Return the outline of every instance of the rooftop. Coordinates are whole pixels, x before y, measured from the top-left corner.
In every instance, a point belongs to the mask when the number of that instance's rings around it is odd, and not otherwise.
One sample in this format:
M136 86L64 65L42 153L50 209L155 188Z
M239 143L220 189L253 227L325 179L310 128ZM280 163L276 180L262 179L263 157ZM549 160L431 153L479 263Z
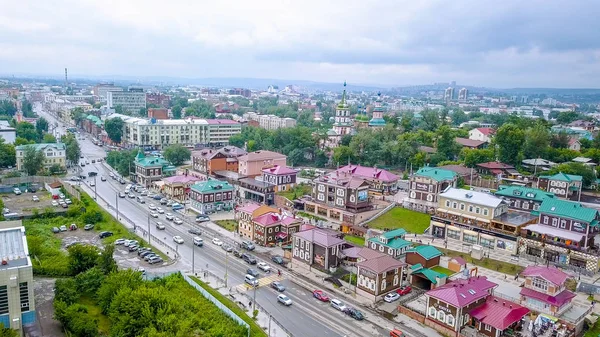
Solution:
M381 256L365 260L357 263L357 267L366 269L378 274L391 270L391 269L402 268L406 263L400 261L388 255L383 255Z
M424 268L420 263L415 265L411 266L412 274L421 274L431 282L436 285L438 281L438 279L443 279L447 277L447 275L441 273L431 269L427 268Z
M298 171L290 168L286 166L275 165L272 167L263 169L262 172L269 174L279 175L290 174L297 174Z
M469 314L473 317L485 324L489 325L500 331L504 330L520 320L531 311L530 310L515 303L503 299L497 298L493 296L489 296L484 304L473 309Z
M545 266L528 266L521 273L522 276L527 277L540 277L551 283L558 286L562 286L568 278L568 275L561 270L555 267Z
M438 196L443 197L453 200L456 200L489 207L495 208L499 206L503 201L502 199L493 195L487 193L475 191L470 191L462 189L454 188L450 188Z
M389 231L387 231L381 234L381 236L386 237L384 238L390 239L403 236L407 233L405 229L401 228L400 228Z
M20 151L18 150L23 150L23 151L29 147L32 147L39 151L40 150L52 149L55 150L65 150L66 146L64 143L41 143L37 144L32 144L22 145L15 147L15 150Z
M454 306L458 308L464 307L471 303L489 295L489 290L494 288L498 285L490 281L484 276L478 276L465 279L456 280L429 291L425 294L427 295Z
M177 176L168 177L163 179L164 182L172 184L175 183L182 183L184 184L199 181L200 179L196 177L188 175L189 176L183 175L175 175Z
M22 225L18 227L0 228L0 260L7 261L6 265L0 264L0 269L5 269L24 266L31 265L28 255L29 255L25 233L25 229Z
M457 143L463 146L477 148L487 143L485 141L473 140L472 139L456 137L455 139L456 143Z
M299 237L309 242L313 242L318 245L325 247L330 247L340 245L346 242L338 237L339 233L330 230L318 228L315 228L304 231L298 232L293 234L294 237Z
M250 213L250 214L260 207L262 205L255 203L250 202L252 203L247 203L247 204L242 206L242 207L237 208L236 211L241 212Z
M488 169L514 169L514 166L500 162L494 161L492 162L480 163L476 165L480 167L482 167Z
M407 250L407 253L413 252L416 253L420 255L427 260L429 260L442 255L442 252L437 249L436 247L429 245L422 245L411 248L410 250Z
M441 168L431 167L424 167L420 169L414 174L417 176L421 176L430 178L435 180L439 182L439 181L452 180L457 177L457 173L453 171Z
M244 155L240 156L238 160L241 161L258 161L270 159L284 159L288 158L284 155L276 152L264 150L260 150L260 151L251 152Z
M218 180L209 180L207 181L199 182L191 186L191 189L202 194L207 193L224 192L233 191L233 187L227 182Z
M329 174L334 175L337 173L348 173L356 177L369 180L370 179L375 179L386 182L396 182L399 178L398 176L386 170L375 167L367 167L359 165L354 165L350 164L340 168Z
M520 295L533 298L552 305L559 307L566 303L572 300L576 295L570 291L565 289L562 292L555 296L551 296L545 293L542 293L528 288L522 287L520 293Z
M565 174L565 173L560 172L550 176L546 175L540 176L540 178L542 178L550 180L555 180L568 182L577 181L581 182L582 180L582 176L576 175Z
M479 128L476 128L476 130L477 130L483 134L488 136L491 135L495 134L497 132L492 128L483 127Z
M554 193L548 192L538 189L515 185L500 185L495 193L496 196L507 197L514 197L522 199L527 199L533 201L541 202L547 198L554 198Z
M399 237L393 238L388 239L386 244L381 241L379 236L371 238L370 237L369 241L378 243L391 248L395 249L399 249L410 246L411 244L412 243Z
M588 208L577 202L570 201L552 198L548 198L543 201L539 209L539 214L544 213L586 222L593 226L597 226L598 210L592 208Z

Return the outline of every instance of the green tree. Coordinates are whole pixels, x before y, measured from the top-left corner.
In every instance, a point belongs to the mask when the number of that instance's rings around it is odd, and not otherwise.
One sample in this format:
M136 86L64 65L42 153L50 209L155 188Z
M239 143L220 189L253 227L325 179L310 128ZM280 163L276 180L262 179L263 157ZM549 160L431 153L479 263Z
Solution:
M194 116L204 118L215 118L215 110L212 104L202 99L198 99L188 106L185 110L185 116Z
M79 144L76 139L74 135L70 134L67 135L62 137L61 140L65 144L66 150L66 159L72 163L77 163L80 157L81 151Z
M178 166L184 163L185 161L190 160L191 156L191 151L187 148L182 145L178 144L173 145L169 146L165 149L163 154L165 159L172 163L173 165Z
M17 146L24 145L35 144L35 141L31 141L22 137L16 137L16 139L14 145Z
M43 168L45 159L45 155L42 150L38 150L33 146L27 146L25 150L24 149L22 168L27 174L31 176L35 175Z
M469 120L469 116L461 109L456 109L458 110L455 110L451 117L452 121L452 124L457 126L461 124L462 123L466 122Z
M55 297L54 296L55 301L61 301L67 304L67 306L73 304L78 300L80 295L77 289L77 284L73 278L68 278L60 279L60 278L55 281L55 285L54 289Z
M425 131L435 131L441 125L438 112L434 110L425 110L420 114L422 115L422 119L421 123L422 127Z
M525 134L523 129L511 123L508 123L499 128L492 142L498 146L498 153L499 161L506 163L515 165L520 164L522 157L522 151L525 140Z
M182 108L180 105L176 105L172 107L171 111L174 119L181 119L182 115Z
M97 293L97 300L103 314L107 315L110 311L111 304L118 292L127 289L137 289L141 284L141 275L139 272L135 272L129 269L110 274L104 281Z
M526 134L524 148L524 156L527 158L540 158L545 156L548 147L550 143L550 134L548 130L545 126L540 125L536 125L536 126L526 131Z
M111 151L107 153L106 163L116 170L120 175L124 176L128 176L130 168L134 168L134 159L137 154L137 150L131 150L129 151Z
M46 133L46 134L43 135L42 143L56 143L56 138L51 134Z
M460 155L461 161L462 159L466 167L475 168L477 164L487 162L494 161L495 157L493 149L474 149L462 148Z
M4 138L0 136L0 167L6 168L9 167L14 167L16 163L16 155L15 146L11 144L6 144Z
M120 114L126 114L123 108L123 106L119 105L115 105L117 106L114 106L115 113Z
M49 123L48 122L45 118L41 117L37 119L35 126L36 131L37 131L40 138L41 138L44 133L47 132L48 132L49 127Z
M8 100L1 100L0 103L0 115L10 116L14 116L17 111L16 107L13 102L12 102Z
M8 327L4 327L4 326L1 322L0 325L0 337L19 337L19 335L17 332L17 330L12 329Z
M69 255L68 260L69 270L71 271L72 275L76 275L80 273L84 272L96 266L99 254L99 250L96 246L88 245L75 245L68 248Z
M77 107L72 109L71 108L70 114L72 119L75 123L76 125L80 125L83 120L87 117L85 112L82 107Z
M49 169L48 169L51 175L57 175L63 172L64 172L64 170L62 166L58 164L54 164L50 166Z
M450 160L454 159L459 152L461 148L459 144L455 141L455 137L453 132L449 126L445 125L437 129L437 153L445 160Z
M580 114L574 111L561 111L556 118L556 122L559 124L569 124L574 121L580 119Z
M85 294L91 297L95 297L96 293L102 284L106 276L104 272L98 267L94 267L90 269L75 276L75 279L77 287L77 291L81 294Z
M553 148L563 149L569 147L570 137L566 132L560 132L557 134L552 135L551 140L550 138L550 143Z
M107 275L117 270L117 266L116 262L113 257L114 252L116 247L112 244L106 246L99 257L98 266L103 274Z
M32 108L32 104L27 100L23 100L22 102L21 109L22 107L23 116L27 118L32 118L36 117L36 115L33 110Z
M16 126L16 136L19 137L27 139L29 141L38 142L41 138L40 134L36 131L35 126L27 122L19 122Z
M304 151L300 149L294 149L289 153L288 158L289 163L290 161L291 166L296 166L305 161Z
M114 118L106 119L104 127L107 134L110 139L115 143L121 143L122 139L123 132L124 122L121 118L118 117Z
M346 146L339 146L335 148L334 147L332 159L334 165L344 165L349 162L353 162L352 161L354 157L354 153L350 147Z

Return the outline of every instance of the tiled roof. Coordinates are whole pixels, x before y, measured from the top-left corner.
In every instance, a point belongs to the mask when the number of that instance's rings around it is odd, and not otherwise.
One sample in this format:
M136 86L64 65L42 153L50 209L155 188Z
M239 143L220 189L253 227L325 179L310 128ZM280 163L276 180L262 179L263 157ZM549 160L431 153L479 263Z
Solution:
M375 250L365 247L364 247L358 252L358 256L366 260L378 257L385 255L385 254Z
M420 255L427 260L429 260L442 255L442 252L437 249L436 247L428 245L420 245L422 246L417 246L407 251L407 253L412 252L414 252Z
M480 163L476 165L487 169L514 169L514 166L507 164L499 162L488 162L484 163Z
M576 181L582 181L582 176L578 175L571 175L560 172L550 176L546 175L540 176L540 178L544 178L549 180L553 180L569 182Z
M550 282L558 286L562 286L569 276L561 270L555 267L537 266L528 266L521 272L521 276L527 277L530 276L537 277L541 277Z
M468 263L461 257L454 257L450 259L450 261L454 261L454 262L459 264L460 265L465 265Z
M344 257L353 258L355 259L359 257L359 255L360 251L364 249L363 247L359 247L353 246L342 250L341 254L342 253Z
M368 126L385 126L386 124L385 120L382 118L372 118L369 122Z
M483 127L481 128L477 128L478 131L487 136L495 134L497 132L493 129L491 128L487 128Z
M406 230L402 228L400 228L393 230L384 232L382 235L384 237L388 239L391 239L397 237L403 236L406 234Z
M554 193L544 191L539 189L520 186L514 185L500 185L495 193L496 196L511 197L515 197L534 201L541 202L547 198L554 198Z
M388 255L384 255L382 256L362 261L357 263L357 267L367 269L377 274L378 274L397 268L401 268L406 264Z
M486 143L485 141L475 140L464 138L456 137L455 139L456 143L466 147L472 147L476 148L481 146Z
M251 213L250 214L260 207L261 207L261 205L256 203L251 203L253 202L243 205L243 206L236 209L239 212Z
M462 279L451 282L427 292L426 295L444 302L459 308L461 308L473 302L489 295L489 290L497 286L497 284L490 281L484 276L478 276L467 279Z
M583 221L589 223L594 222L598 215L598 210L592 208L588 208L577 202L563 200L559 199L550 198L543 201L538 211L542 213Z
M422 176L427 177L433 179L437 181L453 180L458 174L452 171L440 168L432 167L424 167L420 169L414 174L417 176Z
M551 305L557 306L559 307L568 302L577 295L568 290L564 290L556 296L551 296L547 294L536 291L535 290L523 287L520 292L520 295L533 298L542 301Z
M338 237L339 234L337 232L325 229L315 228L304 231L298 232L293 234L294 237L299 237L309 242L314 242L314 243L324 247L330 247L342 244L346 242Z
M263 226L269 226L280 222L281 221L281 217L279 214L275 213L266 213L252 220L255 222Z
M263 169L262 172L270 174L278 175L289 174L296 174L298 171L295 170L285 166L275 165L275 166L268 168Z
M450 188L444 192L439 194L440 197L444 197L452 200L461 201L484 206L495 208L499 206L504 200L500 198L485 192L473 191L455 188Z
M229 183L225 181L213 180L209 180L207 181L199 182L191 186L191 189L197 192L202 193L228 192L233 190L233 187Z
M346 165L331 173L330 175L334 175L336 171L337 172L347 172L352 174L353 176L364 179L375 179L386 182L390 182L397 181L400 177L386 170L373 167L367 167L359 165Z
M40 143L36 144L29 144L17 146L16 145L15 150L24 150L28 148L28 147L32 147L39 151L40 150L44 150L50 148L50 149L61 150L65 150L66 147L64 143Z
M515 303L503 299L497 298L493 296L489 296L484 304L471 310L470 315L471 316L485 324L489 325L500 331L507 329L510 326L521 319L530 312L530 310Z
M164 182L169 183L188 183L193 182L200 181L200 179L196 177L188 175L189 176L182 175L178 175L176 176L168 177L163 179Z

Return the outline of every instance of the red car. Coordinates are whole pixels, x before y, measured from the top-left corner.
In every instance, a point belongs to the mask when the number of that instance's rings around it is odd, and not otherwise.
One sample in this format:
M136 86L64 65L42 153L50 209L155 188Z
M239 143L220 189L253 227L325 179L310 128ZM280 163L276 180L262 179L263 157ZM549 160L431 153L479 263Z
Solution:
M402 296L408 294L412 291L412 288L410 286L406 285L407 286L402 286L396 291L398 294Z
M314 297L319 300L323 302L329 302L330 299L329 298L322 290L314 290L313 293L313 297Z

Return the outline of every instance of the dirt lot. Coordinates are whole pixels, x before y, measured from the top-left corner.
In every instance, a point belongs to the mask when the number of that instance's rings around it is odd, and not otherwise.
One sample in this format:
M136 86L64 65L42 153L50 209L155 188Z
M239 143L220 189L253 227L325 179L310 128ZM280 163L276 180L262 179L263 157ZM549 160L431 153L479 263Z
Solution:
M4 207L9 209L11 213L16 213L25 215L29 215L33 214L33 210L37 209L40 214L43 213L45 208L52 208L54 211L63 210L63 208L59 206L55 207L50 204L52 200L50 194L45 191L39 191L35 193L24 192L20 195L16 195L13 193L0 195L4 203ZM32 199L33 195L38 196L40 202L34 202Z
M37 330L41 332L41 336L48 337L62 337L66 335L63 332L61 324L53 318L54 308L53 310L54 288L55 279L47 278L35 278L34 283L35 301L37 316Z

